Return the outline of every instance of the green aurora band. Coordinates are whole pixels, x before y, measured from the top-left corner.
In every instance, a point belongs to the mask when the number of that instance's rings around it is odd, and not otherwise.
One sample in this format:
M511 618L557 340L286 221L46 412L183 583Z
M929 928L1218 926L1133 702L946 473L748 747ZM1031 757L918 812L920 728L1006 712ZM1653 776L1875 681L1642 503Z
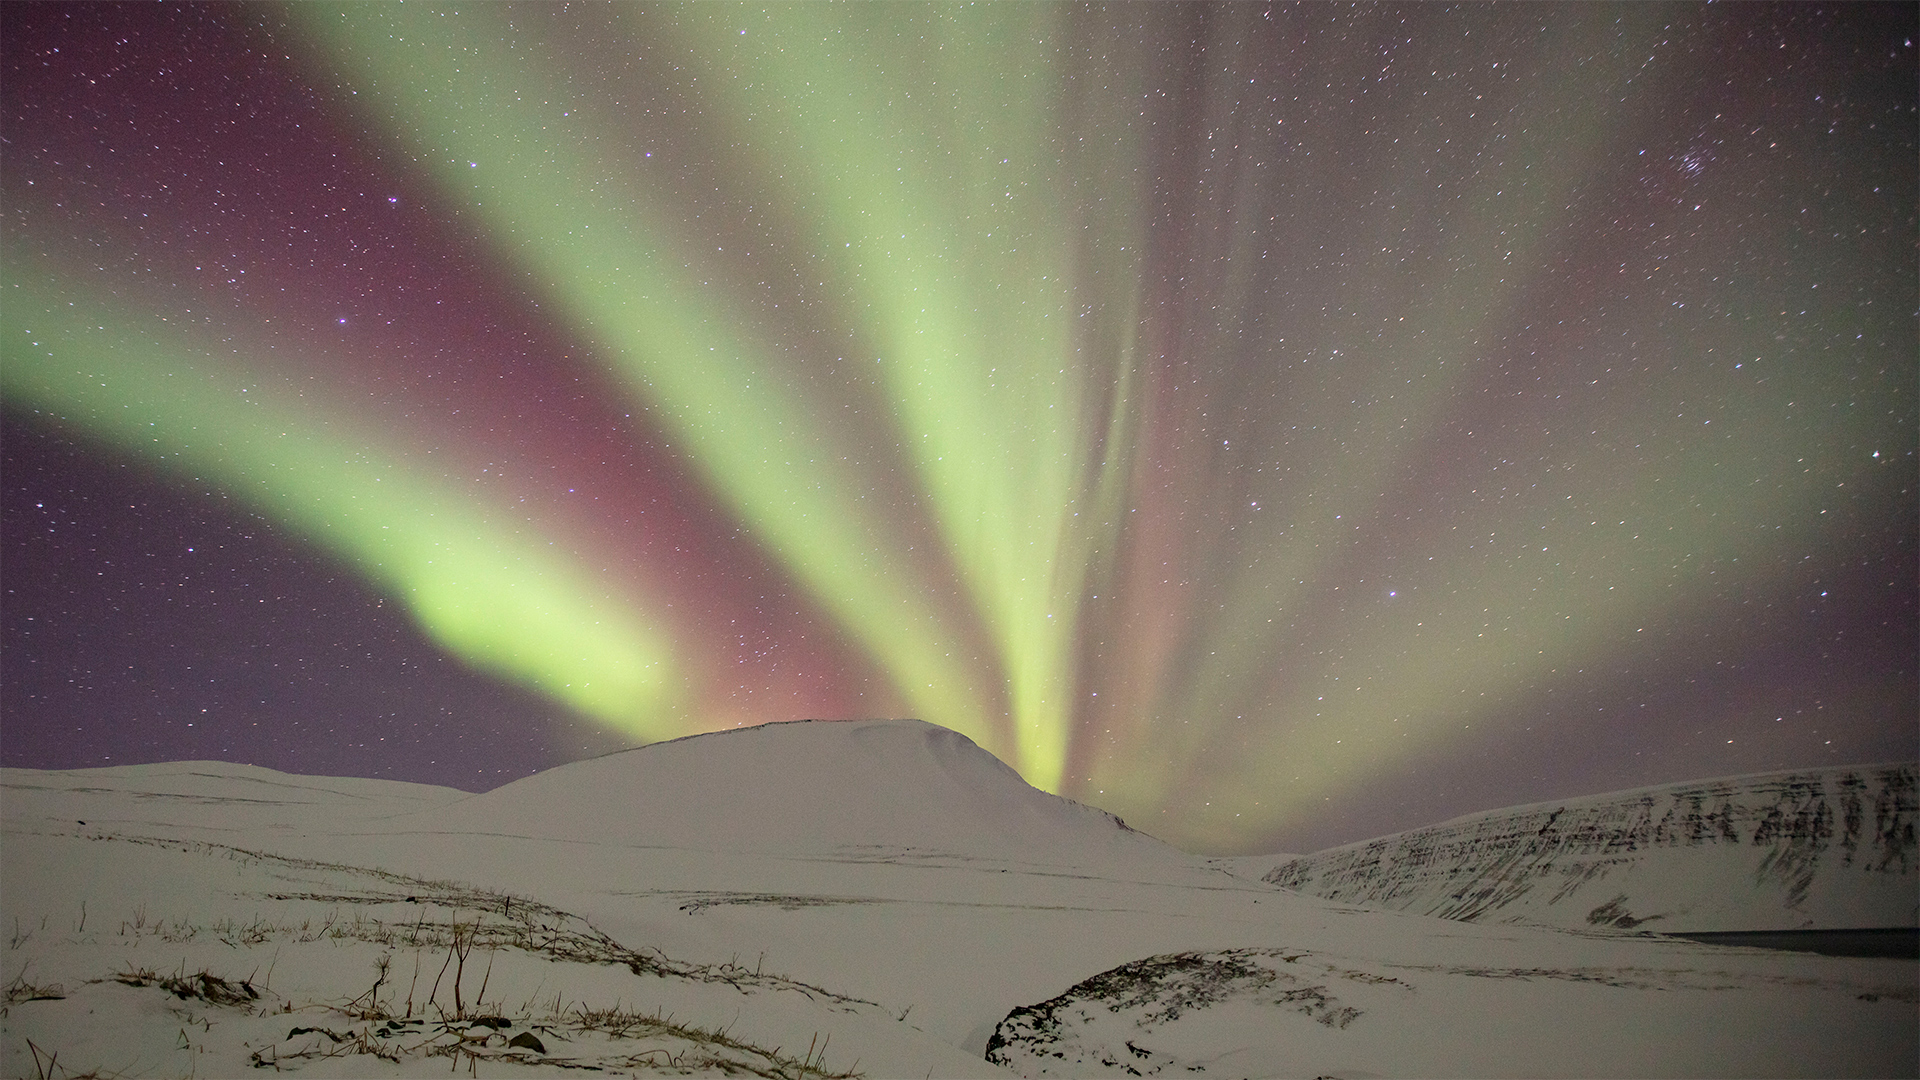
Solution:
M779 205L798 206L819 274L853 284L846 299L879 344L874 381L969 601L959 614L929 603L925 586L889 549L896 530L860 494L875 485L858 472L888 465L842 443L817 418L836 415L817 387L784 369L779 328L712 300L728 269L709 232L677 222L667 195L639 184L643 163L617 117L595 118L603 94L577 90L559 65L535 56L503 73L486 61L492 41L560 38L506 25L541 12L483 7L454 21L433 10L294 8L353 81L366 108L430 170L450 198L472 203L503 250L611 361L642 404L656 409L690 446L714 488L877 659L919 714L1005 749L1034 784L1059 789L1065 760L1075 615L1097 536L1092 517L1113 518L1117 487L1084 459L1086 358L1069 336L1066 219L1042 170L1051 160L1047 87L1007 103L998 88L1051 81L1044 26L1061 13L1041 7L959 22L943 9L796 9L755 16L753 33L738 32L739 9L685 13L687 46L726 102L719 119L749 117L714 141L750 144L748 172ZM980 687L952 656L966 648L966 617L986 626L1005 685ZM916 42L876 71L874 34ZM915 78L926 80L919 100L892 88ZM981 116L965 140L946 140Z
M0 389L9 403L54 414L134 456L155 459L175 472L210 482L352 563L403 598L423 628L467 661L645 738L670 737L677 716L670 650L627 597L610 595L595 573L444 480L403 464L413 457L373 427L355 423L353 407L314 386L292 387L240 362L221 362L216 352L266 355L266 343L225 344L73 285L82 276L28 250L8 245L4 350L0 352Z
M1348 167L1331 153L1279 161L1288 130L1248 120L1236 82L1332 83L1355 73L1262 55L1258 5L1209 9L1207 63L1188 66L1150 43L1185 33L1177 6L1086 10L1057 5L536 6L301 3L283 9L310 52L299 59L424 175L442 202L600 361L747 532L868 655L915 715L969 734L1041 787L1103 805L1172 842L1230 851L1306 815L1371 772L1435 753L1491 712L1697 629L1734 565L1764 588L1794 552L1823 544L1849 511L1832 488L1886 432L1884 417L1783 426L1779 418L1820 376L1790 369L1726 395L1689 369L1649 366L1613 395L1569 385L1551 424L1491 431L1487 461L1553 464L1461 476L1457 496L1480 508L1472 538L1453 519L1399 520L1409 476L1491 383L1486 357L1555 308L1585 182L1649 124L1622 96L1672 93L1644 70L1660 9L1557 9L1553 26L1504 44L1517 77L1483 74L1439 115L1411 101L1380 101L1367 152L1377 187L1406 197L1345 226L1366 233L1341 281L1298 286L1353 294L1351 332L1263 316L1289 254L1302 258L1335 224L1300 222L1289 239L1238 224L1279 219L1294 192L1340 192ZM643 739L704 729L677 668L672 615L515 520L409 465L409 449L313 389L262 389L246 355L89 292L80 271L11 245L5 307L5 399L56 414L124 450L216 482L405 595L421 625L456 654ZM1759 286L1710 325L1642 304L1635 355L1696 352L1707 333L1727 366L1781 352L1767 314L1784 301ZM1193 234L1234 238L1228 251L1186 251L1149 233L1171 191L1189 199ZM1342 568L1385 551L1393 603L1327 590ZM1431 182L1437 153L1476 156L1471 184ZM1554 343L1572 354L1617 348L1596 329L1567 330ZM1254 377L1206 361L1225 354L1267 356ZM1623 469L1621 445L1660 444Z

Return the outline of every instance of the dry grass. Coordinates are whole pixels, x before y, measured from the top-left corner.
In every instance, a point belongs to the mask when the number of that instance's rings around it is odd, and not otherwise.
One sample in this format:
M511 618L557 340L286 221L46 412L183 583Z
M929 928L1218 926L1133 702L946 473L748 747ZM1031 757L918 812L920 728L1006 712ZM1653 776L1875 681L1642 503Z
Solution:
M38 1000L60 1000L66 997L64 989L60 984L36 984L27 982L24 968L15 978L3 988L3 997L0 997L0 1018L4 1018L12 1006L22 1002Z
M736 963L697 964L678 961L650 947L628 947L578 916L527 898L466 885L191 841L123 837L131 842L263 865L295 888L256 895L263 901L322 907L304 919L270 915L197 922L189 917L155 917L143 907L119 923L117 937L249 951L278 944L374 945L379 951L367 990L349 999L292 1000L268 990L279 952L261 980L258 968L243 979L182 967L170 975L135 966L91 982L161 990L177 999L259 1019L288 1015L287 1036L265 1046L255 1037L249 1063L279 1070L356 1054L395 1062L426 1057L449 1057L455 1071L487 1061L587 1070L659 1069L783 1080L853 1080L860 1073L825 1066L831 1035L815 1035L801 1056L656 1012L575 1003L561 990L512 1010L489 998L495 964L503 952L554 962L616 967L670 981L724 985L744 993L796 993L837 1012L885 1011L875 1003ZM6 1004L65 997L62 987L29 982L24 969L5 989ZM38 1044L31 1047L38 1078L72 1076ZM32 933L16 926L12 944L17 949ZM86 914L81 911L73 929L84 933ZM403 952L413 952L412 962L393 963Z

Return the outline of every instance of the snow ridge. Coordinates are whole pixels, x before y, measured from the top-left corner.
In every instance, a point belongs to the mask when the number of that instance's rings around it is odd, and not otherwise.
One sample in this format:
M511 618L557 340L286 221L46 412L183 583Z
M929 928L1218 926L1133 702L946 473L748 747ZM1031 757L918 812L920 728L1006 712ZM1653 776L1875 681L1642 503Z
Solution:
M1291 859L1263 875L1270 884L1331 899L1466 921L1533 922L1566 927L1640 927L1668 932L1912 927L1917 919L1916 766L1901 763L1772 773L1684 783L1493 811Z

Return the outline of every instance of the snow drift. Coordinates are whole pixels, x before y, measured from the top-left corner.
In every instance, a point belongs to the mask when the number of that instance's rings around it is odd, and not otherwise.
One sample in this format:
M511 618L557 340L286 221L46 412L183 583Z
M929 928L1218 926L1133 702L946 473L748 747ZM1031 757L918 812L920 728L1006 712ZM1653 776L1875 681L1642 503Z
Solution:
M1574 928L1599 926L1673 933L1914 927L1920 919L1920 859L1916 850L1916 768L1910 763L1769 773L1668 785L1492 811L1290 859L1262 876L1270 884L1330 899L1464 921L1529 922Z

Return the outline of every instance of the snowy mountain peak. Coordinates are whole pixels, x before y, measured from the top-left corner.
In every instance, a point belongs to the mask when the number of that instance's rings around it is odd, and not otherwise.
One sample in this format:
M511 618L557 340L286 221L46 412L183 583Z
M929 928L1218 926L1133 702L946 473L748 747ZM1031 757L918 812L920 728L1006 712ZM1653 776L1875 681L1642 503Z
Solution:
M498 827L549 837L737 851L791 851L964 853L1100 860L1104 853L1178 852L1132 830L1111 814L1032 788L1018 773L960 733L919 720L795 721L692 736L560 766L433 812L469 831Z

